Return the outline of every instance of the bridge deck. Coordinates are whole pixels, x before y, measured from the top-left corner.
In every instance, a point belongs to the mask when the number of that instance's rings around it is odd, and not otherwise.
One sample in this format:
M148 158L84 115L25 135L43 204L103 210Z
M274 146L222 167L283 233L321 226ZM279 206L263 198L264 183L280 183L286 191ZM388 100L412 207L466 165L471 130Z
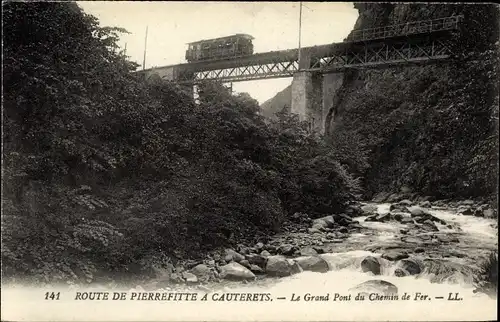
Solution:
M389 64L407 61L416 61L430 59L439 59L448 57L445 46L439 39L447 38L450 32L457 30L462 17L458 16L449 17L425 21L420 21L378 28L361 30L354 30L344 42L301 48L301 57L307 57L306 67L301 63L300 69L333 70L337 68L343 68L353 65L364 65L368 67L372 65ZM187 81L195 79L216 79L232 81L237 81L261 78L290 77L298 70L298 49L289 49L255 54L250 56L219 60L194 62L148 69L140 72L148 74L170 69L175 72L173 77L178 81Z

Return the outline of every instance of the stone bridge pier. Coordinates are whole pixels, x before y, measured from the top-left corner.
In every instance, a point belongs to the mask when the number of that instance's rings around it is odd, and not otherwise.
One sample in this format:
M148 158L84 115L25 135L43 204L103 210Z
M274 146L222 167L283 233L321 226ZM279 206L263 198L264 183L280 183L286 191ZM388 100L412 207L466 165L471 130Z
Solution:
M323 134L330 129L330 125L335 117L336 96L344 81L344 75L338 72L325 74L315 71L306 71L310 64L310 57L307 52L302 51L299 65L299 71L294 74L292 84L291 112L298 115L300 120L308 122L310 129L319 132Z

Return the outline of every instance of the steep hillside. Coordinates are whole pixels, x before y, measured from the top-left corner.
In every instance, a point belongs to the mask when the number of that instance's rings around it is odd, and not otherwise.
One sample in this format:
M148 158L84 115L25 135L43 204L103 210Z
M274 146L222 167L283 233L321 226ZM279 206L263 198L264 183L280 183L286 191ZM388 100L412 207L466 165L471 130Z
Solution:
M363 146L369 153L370 166L364 174L366 192L393 191L406 187L417 192L439 197L480 196L490 195L496 192L497 147L496 134L498 108L498 8L490 5L460 5L356 4L360 14L355 27L362 29L460 14L464 16L463 29L455 45L456 60L445 64L420 66L361 72L359 76L364 82L346 82L341 90L343 99L337 108L338 118L333 121L335 128L332 134L334 138L344 132L350 137L356 134L362 139L351 144Z
M291 107L291 84L283 90L277 94L272 98L266 101L260 106L261 110L261 115L262 115L268 118L273 118L277 112L281 111L285 107Z
M493 195L496 191L497 148L498 92L498 7L493 5L409 4L392 4L364 3L354 5L360 13L354 29L374 28L394 24L458 15L464 15L463 29L455 44L456 60L446 63L376 70L352 71L357 76L348 78L337 92L335 117L331 124L332 132L330 136L335 146L352 147L357 153L364 152L368 157L369 166L356 169L363 178L367 196L383 191L397 191L404 187L418 193L441 197L462 197ZM288 88L261 106L270 109L274 106L290 104L291 96L282 95L291 92Z

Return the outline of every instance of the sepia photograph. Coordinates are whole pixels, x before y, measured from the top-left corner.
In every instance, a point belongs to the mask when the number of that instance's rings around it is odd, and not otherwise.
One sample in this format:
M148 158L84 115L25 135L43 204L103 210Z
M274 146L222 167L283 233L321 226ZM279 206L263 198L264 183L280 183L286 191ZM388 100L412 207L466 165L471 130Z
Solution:
M437 3L256 1L2 1L2 104L1 321L496 321L498 276L498 155L500 59L500 5L491 3Z

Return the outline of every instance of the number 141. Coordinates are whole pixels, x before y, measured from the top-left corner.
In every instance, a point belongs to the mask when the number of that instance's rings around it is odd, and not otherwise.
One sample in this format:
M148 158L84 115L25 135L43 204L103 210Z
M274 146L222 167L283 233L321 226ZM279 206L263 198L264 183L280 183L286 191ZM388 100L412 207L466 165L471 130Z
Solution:
M45 295L45 300L59 300L60 292L55 293L53 292L46 292Z

